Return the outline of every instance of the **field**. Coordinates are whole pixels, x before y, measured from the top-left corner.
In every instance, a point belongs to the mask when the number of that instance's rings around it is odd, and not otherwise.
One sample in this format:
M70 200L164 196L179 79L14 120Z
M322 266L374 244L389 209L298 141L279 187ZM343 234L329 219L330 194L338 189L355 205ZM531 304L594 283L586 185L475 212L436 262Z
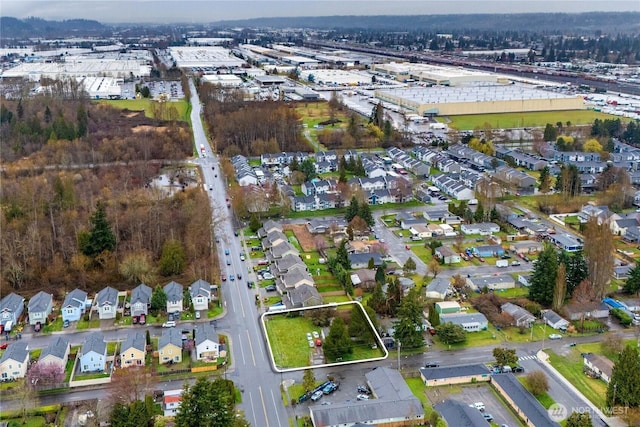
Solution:
M133 111L144 111L146 116L150 118L154 118L152 105L156 102L149 99L137 99L133 100L102 100L98 102L122 109L127 109ZM190 118L189 117L191 110L190 104L185 99L180 101L163 103L168 107L174 107L177 111L179 120L182 121L189 122Z
M292 225L287 225L282 228L285 230L291 230L295 236L298 242L301 247L303 252L312 252L316 250L316 246L314 242L314 238L308 230L306 225L298 224L294 224Z
M494 129L507 128L538 127L543 127L548 123L554 124L561 120L565 124L568 120L573 125L582 125L592 123L596 118L603 119L611 119L617 117L591 110L576 110L559 112L553 111L544 112L512 113L472 115L449 116L450 121L449 126L459 130L472 130L476 128L484 128L486 122Z

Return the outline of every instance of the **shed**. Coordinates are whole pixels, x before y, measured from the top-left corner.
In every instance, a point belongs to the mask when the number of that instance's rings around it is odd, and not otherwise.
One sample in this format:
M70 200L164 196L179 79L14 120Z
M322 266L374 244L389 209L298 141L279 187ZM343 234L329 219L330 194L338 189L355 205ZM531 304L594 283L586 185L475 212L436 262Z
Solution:
M437 312L442 315L442 314L459 313L461 310L460 304L454 301L441 301L443 302L439 302L435 303L435 307Z

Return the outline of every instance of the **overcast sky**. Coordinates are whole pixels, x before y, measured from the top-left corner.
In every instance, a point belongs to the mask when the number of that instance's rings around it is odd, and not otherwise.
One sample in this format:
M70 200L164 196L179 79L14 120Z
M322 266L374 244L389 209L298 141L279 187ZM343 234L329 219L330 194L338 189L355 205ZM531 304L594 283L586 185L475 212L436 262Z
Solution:
M142 0L121 1L117 0L57 0L2 0L0 4L0 15L20 18L33 17L56 20L77 18L94 19L104 23L115 23L138 22L143 23L198 22L265 17L346 15L416 15L439 14L480 13L574 12L601 11L640 11L640 0L607 1L581 0L519 0L497 1L472 0L462 1L421 0L405 1L374 1L366 0L332 1L305 0L285 1L256 0L246 1L176 0L172 1Z

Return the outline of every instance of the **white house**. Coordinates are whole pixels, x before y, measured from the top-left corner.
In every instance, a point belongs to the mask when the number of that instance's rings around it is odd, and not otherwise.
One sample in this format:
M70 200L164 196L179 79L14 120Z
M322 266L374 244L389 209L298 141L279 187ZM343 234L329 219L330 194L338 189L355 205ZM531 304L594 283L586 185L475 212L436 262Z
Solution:
M583 355L583 362L584 366L598 375L605 382L609 384L613 369L614 364L611 360L604 356L598 354L588 353Z
M167 313L174 313L183 311L183 286L175 281L171 281L163 287L165 293L167 297L166 309Z
M176 415L181 402L182 389L175 390L168 390L164 392L163 399L162 409L165 417L173 417Z
M131 306L131 317L138 317L142 315L147 315L151 300L152 289L148 286L144 284L140 284L140 285L133 289L131 293L131 298L130 302Z
M43 291L40 291L30 299L28 304L29 324L31 325L35 325L39 323L43 325L45 324L48 317L51 313L53 305L53 299L52 294L49 294Z
M551 310L547 310L543 312L542 317L546 324L555 329L561 330L565 330L570 324L567 320L563 318L558 314Z
M98 311L99 315L99 319L114 319L116 315L118 303L118 291L111 287L106 287L99 292L96 297L96 304Z
M189 287L189 291L194 310L207 310L208 308L211 297L211 284L201 279L200 279L192 283Z
M0 379L3 381L14 380L19 378L23 378L26 374L29 363L29 352L27 343L22 341L18 341L8 346L0 359Z
M217 334L214 327L206 322L196 335L195 343L197 360L206 360L215 362L219 355L219 346Z
M63 321L78 321L84 313L88 305L88 296L86 292L77 288L66 295L63 304L61 308Z
M443 299L445 298L450 287L450 278L435 277L429 284L426 289L426 297L436 299Z
M38 362L40 364L55 364L59 366L63 369L65 368L68 358L70 350L70 343L68 339L61 335L57 335L49 345L42 350Z
M94 332L87 337L78 354L79 363L81 372L88 372L105 371L107 348L103 333L98 332Z
M7 295L0 300L0 331L10 331L17 322L24 309L24 298L12 292Z
M489 235L500 232L500 228L497 224L490 222L485 223L465 224L461 224L460 228L463 234L470 235L468 234L485 235Z

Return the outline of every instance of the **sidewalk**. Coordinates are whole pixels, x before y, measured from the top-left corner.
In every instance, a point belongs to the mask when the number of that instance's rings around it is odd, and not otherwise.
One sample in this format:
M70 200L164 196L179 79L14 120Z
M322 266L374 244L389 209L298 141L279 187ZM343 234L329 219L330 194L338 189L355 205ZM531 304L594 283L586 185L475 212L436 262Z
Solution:
M545 352L541 350L536 355L538 359L549 371L553 375L566 386L589 406L592 414L597 414L609 427L624 427L627 425L623 421L615 417L608 417L588 399L572 384L548 362L548 356ZM580 409L584 410L584 408L566 408L570 411L567 415L576 410Z

